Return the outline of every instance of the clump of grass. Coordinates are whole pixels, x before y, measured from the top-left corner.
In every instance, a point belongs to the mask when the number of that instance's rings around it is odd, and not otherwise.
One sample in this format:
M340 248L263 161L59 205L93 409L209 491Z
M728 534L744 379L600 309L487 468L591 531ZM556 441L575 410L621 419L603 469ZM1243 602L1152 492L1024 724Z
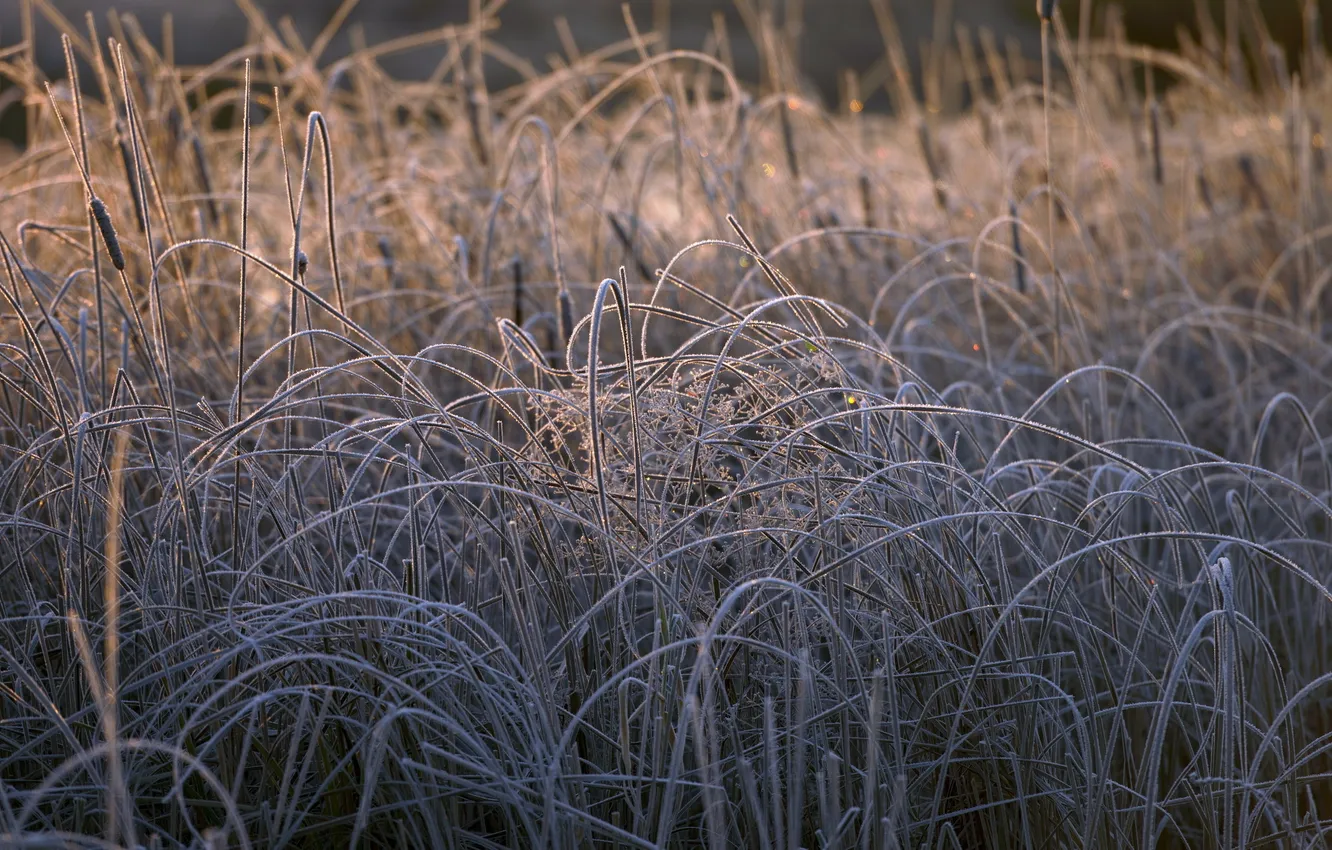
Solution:
M931 103L976 102L974 112L920 117L888 4L876 2L902 118L834 114L787 90L793 39L764 14L748 16L771 69L768 89L738 83L720 34L708 52L666 48L649 32L537 73L488 41L493 9L475 2L468 23L362 50L325 68L283 31L247 5L256 40L233 59L200 71L173 68L114 23L115 92L97 33L65 33L99 72L100 101L65 83L29 93L30 144L0 171L0 842L15 846L445 846L762 847L1319 846L1332 823L1328 616L1332 575L1329 346L1321 321L1329 224L1319 118L1332 104L1326 80L1247 79L1232 52L1266 44L1251 14L1185 58L1081 32L1075 59L1056 4L1043 4L1046 56L1036 80L985 36L963 80L937 44ZM392 83L375 64L392 51L433 45L443 60L426 83ZM1175 79L1151 105L1151 168L1143 167L1134 76L1143 64ZM493 60L518 64L524 83L491 89L481 72ZM22 49L2 68L31 89L40 78ZM1196 194L1162 178L1197 170ZM1046 200L1046 233L1023 223Z

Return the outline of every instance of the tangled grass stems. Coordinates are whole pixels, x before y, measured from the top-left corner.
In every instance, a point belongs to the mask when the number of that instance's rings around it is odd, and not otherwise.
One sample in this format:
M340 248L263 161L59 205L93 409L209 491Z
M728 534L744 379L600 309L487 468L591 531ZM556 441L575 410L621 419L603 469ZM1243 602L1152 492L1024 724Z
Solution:
M350 1L308 50L244 2L257 40L207 69L172 69L132 22L113 19L109 44L66 31L67 80L44 88L20 51L11 70L33 117L27 147L4 165L0 261L0 842L17 846L580 846L1317 847L1330 826L1332 644L1322 639L1332 601L1332 388L1319 261L1332 234L1322 136L1332 92L1321 76L1284 72L1256 15L1228 16L1225 35L1170 55L1082 26L1073 45L1056 4L1044 3L1041 79L993 43L936 45L927 104L976 103L959 114L921 114L890 5L875 1L898 117L832 114L789 85L793 35L752 14L767 85L742 87L720 39L707 51L672 49L646 31L501 89L481 73L494 61L519 65L490 38L499 4L472 3L469 22L318 63ZM440 71L423 83L391 82L377 64L394 50L440 49ZM101 99L80 91L74 54L87 51ZM1147 102L1128 83L1142 67L1163 81ZM1196 174L1197 191L1174 192L1174 174Z

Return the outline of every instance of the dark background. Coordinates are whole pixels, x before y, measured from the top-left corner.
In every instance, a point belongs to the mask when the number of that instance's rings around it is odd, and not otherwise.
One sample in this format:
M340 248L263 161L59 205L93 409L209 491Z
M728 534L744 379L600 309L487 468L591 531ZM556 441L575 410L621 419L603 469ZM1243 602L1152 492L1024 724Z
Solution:
M174 15L176 58L184 64L204 64L244 42L247 22L233 0L53 0L54 7L81 28L85 11L95 12L103 36L107 10L134 14L154 41L160 40L162 13ZM620 0L509 0L498 13L502 27L490 36L545 71L547 54L563 52L553 21L558 16L565 16L580 48L589 51L626 37ZM802 65L820 86L831 85L841 68L867 69L884 54L883 44L868 0L803 0ZM347 52L349 26L360 24L369 43L468 19L468 0L361 0L327 54L330 59ZM670 0L671 45L698 49L711 29L714 10L725 13L739 70L746 78L756 75L756 53L732 0ZM1001 45L1009 36L1022 39L1027 50L1036 48L1034 0L951 0L954 20L995 30ZM308 44L339 7L341 0L253 0L275 22L288 14ZM891 4L907 44L913 45L932 34L935 0L894 0ZM427 75L442 52L438 49L390 59L384 65L399 76ZM11 44L20 39L19 10L23 0L0 0L0 42ZM39 54L45 67L58 69L60 58L56 32L39 17ZM629 5L642 32L652 29L657 1L631 0ZM788 0L750 0L755 8L771 7L780 22Z

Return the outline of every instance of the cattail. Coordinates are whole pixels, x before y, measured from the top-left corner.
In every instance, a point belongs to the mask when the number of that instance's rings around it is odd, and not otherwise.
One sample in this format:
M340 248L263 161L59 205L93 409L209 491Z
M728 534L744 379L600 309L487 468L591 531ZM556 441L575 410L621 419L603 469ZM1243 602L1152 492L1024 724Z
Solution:
M219 212L207 164L205 152L201 139L197 133L192 133L191 138L191 145L196 167L198 171L202 190L205 196L210 222L215 226L220 218Z
M794 100L779 109L780 121L784 146L789 170L795 181L800 179L799 163L796 151L794 133L789 114L794 107Z
M470 282L470 252L469 245L466 239L463 235L459 234L454 236L455 252L454 260L459 273L465 283Z
M1038 0L1037 5L1037 10L1040 17L1043 22L1048 22L1052 21L1057 4L1057 0Z
M1214 211L1214 201L1210 182L1207 177L1205 166L1200 163L1198 167L1197 176L1198 191L1203 202L1209 212Z
M650 281L654 277L647 265L636 249L633 238L616 215L612 212L608 212L607 217L614 233L624 249L633 257L637 269L644 281Z
M561 344L567 346L572 337L574 322L573 306L571 296L567 288L560 288L558 295L559 319L559 332L561 339Z
M482 106L482 93L469 74L464 72L461 77L464 90L463 102L474 149L480 164L483 168L489 168L489 154L483 127Z
M982 101L978 105L978 115L983 143L987 149L994 151L996 147L995 142L996 117L994 109L988 104Z
M174 156L176 146L179 144L182 133L183 123L177 106L173 104L167 111L164 123L170 140L170 145L168 149L169 155Z
M1152 102L1150 110L1150 128L1153 162L1153 173L1155 182L1159 188L1164 185L1165 179L1162 146L1161 121L1161 111L1158 103Z
M1279 45L1273 42L1268 42L1265 52L1270 65L1272 74L1282 91L1290 92L1292 81L1284 49Z
M109 213L103 201L98 196L93 196L90 201L90 209L99 229L114 267L119 271L124 271L126 266L124 256L120 245Z
M868 174L862 173L859 178L859 186L863 223L865 227L870 228L875 227L873 210L872 189L870 180Z
M928 123L923 120L918 123L918 137L924 159L932 181L936 202L940 209L946 210L948 199Z
M141 196L135 174L134 160L128 142L118 131L117 142L131 196L138 226L140 233L146 232L146 227ZM119 132L120 123L116 122Z
M826 214L816 213L814 217L814 222L817 228L821 229L838 228L842 227L842 223L835 211L829 210ZM849 238L845 241L851 250L859 259L866 259L866 254L855 238ZM839 271L844 283L847 273L846 267L839 258L837 262Z
M1326 154L1327 142L1322 130L1321 123L1316 117L1310 116L1309 121L1311 133L1310 142L1313 149L1313 166L1315 173L1321 177L1327 171L1327 158Z
M1323 24L1319 7L1320 3L1316 0L1306 0L1304 7L1304 21L1305 43L1304 47L1305 59L1308 64L1306 79L1319 79L1322 63L1325 57L1324 46L1322 42Z
M1245 181L1246 195L1254 198L1264 213L1270 213L1271 208L1265 192L1259 179L1254 161L1250 154L1241 154L1238 158L1237 165Z
M524 279L522 261L520 257L515 257L512 262L513 294L513 321L520 329L523 325L524 319L523 309Z
M1009 204L1011 235L1015 257L1016 288L1019 293L1025 293L1027 288L1026 268L1021 238L1021 228L1016 203L1010 199Z

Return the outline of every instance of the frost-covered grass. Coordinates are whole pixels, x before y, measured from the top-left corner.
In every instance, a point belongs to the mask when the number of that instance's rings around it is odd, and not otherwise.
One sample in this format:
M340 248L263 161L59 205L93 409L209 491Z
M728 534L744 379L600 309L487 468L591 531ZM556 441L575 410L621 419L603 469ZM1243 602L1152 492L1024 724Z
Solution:
M251 46L208 69L170 68L128 21L117 33L70 31L70 57L83 81L40 87L22 46L5 50L0 70L25 87L30 141L0 172L0 842L7 846L490 847L1321 847L1332 824L1332 553L1329 345L1328 58L1318 43L1297 69L1277 61L1251 15L1239 30L1254 74L1232 73L1215 37L1174 56L1133 47L1111 30L1085 40L1048 21L1049 77L967 35L912 92L889 14L880 15L895 119L802 97L780 30L768 30L764 88L735 81L718 38L704 52L668 51L648 33L540 74L487 42L488 20L424 35L443 59L427 83L389 81L369 48L331 67L256 16ZM488 92L481 56L518 65L528 82Z

